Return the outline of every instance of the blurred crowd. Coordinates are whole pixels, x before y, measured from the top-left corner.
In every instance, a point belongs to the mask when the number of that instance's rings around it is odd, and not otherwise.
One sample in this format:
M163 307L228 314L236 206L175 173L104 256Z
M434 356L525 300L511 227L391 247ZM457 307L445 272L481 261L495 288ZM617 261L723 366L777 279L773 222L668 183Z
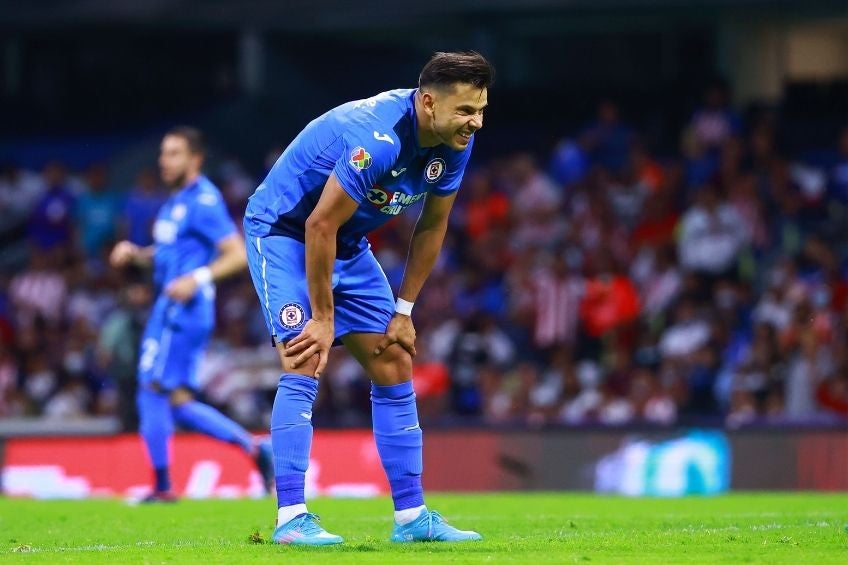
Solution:
M735 427L750 424L822 424L848 417L848 129L802 154L783 151L779 111L761 111L742 118L728 105L726 92L714 86L681 129L679 150L664 156L653 151L612 100L600 102L595 118L559 143L549 155L513 154L475 160L465 176L441 257L416 304L414 318L418 334L415 383L422 420L433 423L496 423L526 425L714 424ZM128 430L134 426L134 381L138 339L152 298L147 273L109 269L105 259L117 238L150 245L152 220L166 195L153 168L140 171L132 188L111 186L104 163L71 175L59 161L37 173L6 166L0 181L0 417L33 416L60 419L117 414ZM206 399L251 427L267 426L280 368L247 274L219 286L217 330L200 370ZM314 413L316 424L369 425L369 384L359 365L340 348L333 352ZM415 212L400 216L368 238L394 288L400 284L409 237L416 218ZM222 190L237 225L258 179L232 158L210 165L208 173Z

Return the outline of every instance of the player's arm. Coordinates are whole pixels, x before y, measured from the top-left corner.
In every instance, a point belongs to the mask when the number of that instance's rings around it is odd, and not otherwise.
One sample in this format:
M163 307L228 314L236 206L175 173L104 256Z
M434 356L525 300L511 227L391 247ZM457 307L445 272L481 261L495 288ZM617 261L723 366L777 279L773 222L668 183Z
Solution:
M216 258L209 264L175 279L165 288L165 293L171 298L179 302L186 302L194 296L200 286L229 277L245 269L247 262L244 239L237 231L217 241L216 247L218 252Z
M417 222L411 240L402 283L397 296L410 302L414 302L430 273L439 255L447 229L449 215L456 197L456 192L446 196L439 196L429 193Z
M423 209L416 224L411 240L403 278L398 294L398 298L414 304L439 255L447 229L449 215L456 197L456 191L448 195L440 196L430 193L426 198ZM415 330L409 315L396 313L393 318L385 335L376 348L374 354L378 355L393 343L398 343L412 355L416 355L415 344Z
M214 261L208 265L212 281L216 281L224 279L233 275L245 269L247 265L247 261L245 243L243 237L237 232L220 240L217 245L218 254Z
M320 376L326 363L330 348L334 339L334 309L331 280L337 248L337 234L339 229L355 212L358 205L341 186L335 174L330 174L316 206L306 221L305 226L306 275L312 316L301 333L286 344L285 356L296 356L293 363L296 368L316 354L320 356L315 373L316 377Z
M135 244L129 241L125 240L115 245L110 255L110 262L112 266L118 268L133 264L142 267L149 268L152 264L155 249L154 245L142 247Z

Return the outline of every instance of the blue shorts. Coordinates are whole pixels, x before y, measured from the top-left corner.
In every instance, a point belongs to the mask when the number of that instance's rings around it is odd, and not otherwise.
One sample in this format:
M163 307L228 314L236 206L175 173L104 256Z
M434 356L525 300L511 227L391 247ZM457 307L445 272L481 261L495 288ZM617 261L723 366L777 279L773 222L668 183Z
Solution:
M147 387L155 383L162 391L169 391L182 387L194 390L198 390L197 369L201 358L210 336L212 327L207 324L201 325L189 325L173 323L174 312L182 307L166 298L160 297L154 306L143 334L137 372L139 383Z
M305 268L305 244L289 237L275 236L249 237L247 243L248 266L265 315L266 324L275 343L285 342L297 336L311 317L311 312ZM350 333L385 333L394 312L394 301L391 288L383 271L370 249L365 249L349 259L336 259L331 280L334 304L335 336L334 346L341 343L339 338Z

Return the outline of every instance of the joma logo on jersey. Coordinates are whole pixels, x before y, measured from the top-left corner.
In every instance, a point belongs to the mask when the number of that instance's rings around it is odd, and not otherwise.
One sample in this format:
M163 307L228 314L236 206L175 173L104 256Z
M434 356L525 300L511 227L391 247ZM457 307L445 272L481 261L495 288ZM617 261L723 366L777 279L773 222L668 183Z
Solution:
M351 153L349 163L359 172L369 167L372 162L372 156L361 146L357 146Z

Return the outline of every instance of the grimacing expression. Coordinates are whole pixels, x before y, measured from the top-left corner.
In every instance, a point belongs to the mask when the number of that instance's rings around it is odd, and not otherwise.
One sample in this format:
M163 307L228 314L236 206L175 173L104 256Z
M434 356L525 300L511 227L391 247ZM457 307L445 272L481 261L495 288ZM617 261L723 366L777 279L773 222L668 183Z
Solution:
M464 150L470 141L471 135L483 127L483 113L488 103L487 96L487 89L464 83L458 83L451 89L433 89L432 94L432 122L433 132L439 139L443 143L456 151Z
M178 188L184 186L189 179L199 174L202 161L202 155L191 152L188 142L184 137L176 135L166 135L163 139L160 146L159 164L161 180L170 188Z

